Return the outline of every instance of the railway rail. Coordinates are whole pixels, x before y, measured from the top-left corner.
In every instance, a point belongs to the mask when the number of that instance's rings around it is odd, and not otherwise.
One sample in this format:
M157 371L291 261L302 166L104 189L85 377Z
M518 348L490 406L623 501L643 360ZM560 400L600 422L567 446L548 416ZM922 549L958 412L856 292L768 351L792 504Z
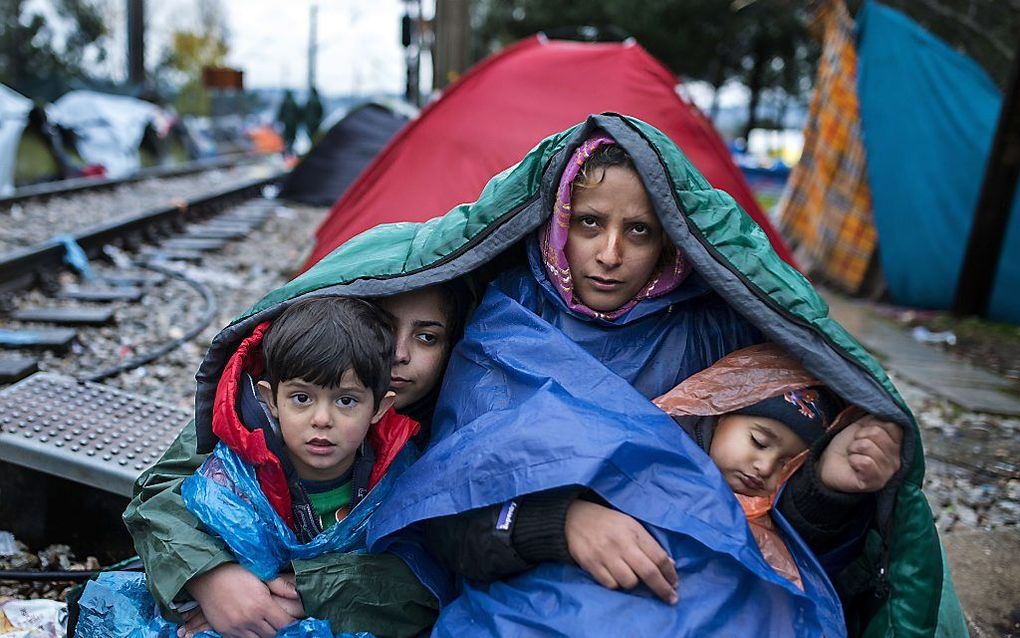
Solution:
M0 295L40 284L46 285L60 269L67 266L68 252L79 247L87 258L96 257L105 245L133 248L146 241L156 241L173 233L183 231L187 224L214 216L227 206L240 200L252 198L264 188L275 184L283 174L276 174L268 177L259 178L207 195L174 205L127 216L114 221L99 224L65 236L61 239L53 239L34 246L0 255Z
M29 185L16 189L13 194L0 198L0 209L31 200L42 200L52 197L74 195L84 192L108 189L149 179L158 179L183 176L215 169L228 168L243 164L261 161L261 156L244 153L231 153L210 158L200 159L173 166L159 166L143 168L128 176L118 178L80 177Z
M138 474L158 457L189 418L189 411L179 403L141 394L130 376L150 378L143 365L154 364L184 344L190 346L179 377L191 378L201 347L191 342L207 328L211 330L245 307L265 284L236 273L234 287L248 294L221 307L205 276L219 288L232 288L222 281L246 266L221 263L203 272L204 263L228 260L226 246L233 243L240 246L272 218L276 226L252 243L272 245L268 250L257 245L246 248L278 266L271 288L287 279L289 267L280 264L270 248L287 241L278 239L282 233L304 236L293 241L308 244L317 219L293 219L299 229L286 228L296 214L265 195L283 175L277 174L245 181L179 204L135 214L87 228L61 240L53 240L0 256L0 389L0 409L0 460L125 495ZM127 344L121 333L153 333L148 342ZM73 374L39 362L58 363L73 359ZM98 342L99 358L80 364ZM13 357L1 353L3 348L20 353ZM112 384L95 383L110 378ZM177 314L170 319L159 313Z

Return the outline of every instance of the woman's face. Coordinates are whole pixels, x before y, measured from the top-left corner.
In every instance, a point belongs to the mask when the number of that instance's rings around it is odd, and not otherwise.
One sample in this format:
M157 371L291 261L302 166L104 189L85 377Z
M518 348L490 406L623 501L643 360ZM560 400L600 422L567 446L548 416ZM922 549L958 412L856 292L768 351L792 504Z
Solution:
M449 321L443 310L443 298L439 288L431 287L379 300L380 306L394 317L395 339L390 388L396 395L394 406L400 410L424 397L441 378L449 349Z
M620 308L636 295L647 283L657 268L663 248L662 228L652 208L647 194L636 173L628 168L612 167L605 169L602 182L585 187L575 187L572 201L571 220L565 251L573 277L574 292L586 306L596 311L607 312Z

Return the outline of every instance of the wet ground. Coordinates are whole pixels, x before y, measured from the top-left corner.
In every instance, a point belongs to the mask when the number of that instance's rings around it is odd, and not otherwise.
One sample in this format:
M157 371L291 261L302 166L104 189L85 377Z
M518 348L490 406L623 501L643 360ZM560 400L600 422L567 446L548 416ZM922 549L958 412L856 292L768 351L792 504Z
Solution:
M1016 568L1020 542L1020 398L1015 371L1020 370L1020 343L1015 328L972 321L934 321L939 315L884 308L827 295L832 314L883 362L896 386L916 416L925 450L926 466L924 491L930 504L971 634L976 638L1020 636L1020 569ZM926 328L929 334L953 330L956 345L923 343L913 336L917 325Z

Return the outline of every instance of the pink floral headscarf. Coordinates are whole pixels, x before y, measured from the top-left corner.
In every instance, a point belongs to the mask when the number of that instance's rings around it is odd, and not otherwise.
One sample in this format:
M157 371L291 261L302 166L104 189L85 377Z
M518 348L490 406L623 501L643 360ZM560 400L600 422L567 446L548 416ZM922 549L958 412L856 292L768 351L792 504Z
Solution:
M573 154L564 171L559 184L553 214L540 230L540 244L544 265L548 278L570 309L585 316L607 320L614 320L627 313L640 301L664 295L676 289L686 278L690 270L686 261L679 250L671 267L661 270L652 276L647 284L632 299L616 310L603 312L591 309L573 295L573 283L570 266L565 253L565 249L570 227L572 190L573 182L584 164L600 145L617 143L605 134L596 134L584 142Z

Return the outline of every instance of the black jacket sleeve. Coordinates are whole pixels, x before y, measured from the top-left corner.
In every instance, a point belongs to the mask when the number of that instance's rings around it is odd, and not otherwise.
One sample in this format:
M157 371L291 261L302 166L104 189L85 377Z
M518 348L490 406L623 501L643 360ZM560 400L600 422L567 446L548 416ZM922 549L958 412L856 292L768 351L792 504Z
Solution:
M565 532L566 513L571 502L580 495L581 489L572 487L527 495L504 504L473 510L460 514L431 520L425 525L428 548L454 572L467 578L487 582L507 577L524 571L542 562L572 562L567 546Z
M817 462L821 450L814 449L808 456L803 466L790 478L778 504L778 509L814 553L822 554L846 542L858 531L866 525L874 508L872 495L865 494L853 494L833 491L823 485L817 474Z
M573 487L527 495L507 503L431 520L426 525L426 541L429 549L453 571L466 578L488 582L517 574L543 562L573 563L566 543L565 524L567 510L574 499L587 497L582 488ZM820 554L840 545L866 523L873 508L868 495L840 493L826 488L817 476L815 463L821 450L814 450L803 466L790 480L778 504L779 510L815 553Z

